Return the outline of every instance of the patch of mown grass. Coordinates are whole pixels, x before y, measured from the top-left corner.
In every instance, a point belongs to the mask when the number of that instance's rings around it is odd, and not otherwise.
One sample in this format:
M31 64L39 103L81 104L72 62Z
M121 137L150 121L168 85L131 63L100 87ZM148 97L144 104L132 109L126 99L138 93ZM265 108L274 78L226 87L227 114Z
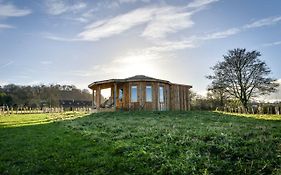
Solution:
M221 113L223 114L236 116L243 117L253 118L257 119L266 120L281 120L281 115L273 114L268 115L270 114L247 114L233 113L223 112L219 112L217 113Z
M207 112L117 112L113 113L98 113L79 118L38 125L7 128L0 127L0 174L113 174L281 174L281 121L275 121L259 120L252 118L235 117L219 113Z
M42 124L50 123L55 121L66 120L72 119L84 116L85 114L86 113L72 112L67 112L63 113L56 113L32 114L16 114L4 115L0 115L0 127L15 127L31 125Z

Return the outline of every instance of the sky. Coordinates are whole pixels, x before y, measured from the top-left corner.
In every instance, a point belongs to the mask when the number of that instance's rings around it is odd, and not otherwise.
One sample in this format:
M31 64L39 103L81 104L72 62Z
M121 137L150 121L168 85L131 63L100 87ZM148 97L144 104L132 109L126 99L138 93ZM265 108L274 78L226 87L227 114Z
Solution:
M212 74L210 67L214 66L218 61L222 61L223 55L233 48L245 48L249 51L254 50L260 51L262 55L260 59L265 61L272 71L271 76L281 81L281 19L281 0L131 0L39 0L26 0L22 1L14 0L0 0L0 85L12 83L22 85L51 84L51 83L72 84L84 89L91 83L95 81L114 78L124 78L136 75L143 75L171 81L172 82L192 85L195 92L204 94L210 81L206 79L207 75Z

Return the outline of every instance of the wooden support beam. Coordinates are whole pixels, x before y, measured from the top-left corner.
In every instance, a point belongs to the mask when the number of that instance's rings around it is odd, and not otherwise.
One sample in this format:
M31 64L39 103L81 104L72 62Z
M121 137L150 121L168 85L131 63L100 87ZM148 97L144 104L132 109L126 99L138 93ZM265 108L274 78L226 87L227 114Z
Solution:
M188 98L187 103L188 101L188 111L190 111L191 107L191 101L190 97L191 99L190 94L190 89L188 89L187 98Z
M114 109L116 112L117 100L117 83L114 83L114 96L113 94L114 98Z
M95 100L95 90L93 88L92 93L92 109L94 109L94 104L96 103Z
M101 99L101 87L98 85L96 92L96 109L100 109Z

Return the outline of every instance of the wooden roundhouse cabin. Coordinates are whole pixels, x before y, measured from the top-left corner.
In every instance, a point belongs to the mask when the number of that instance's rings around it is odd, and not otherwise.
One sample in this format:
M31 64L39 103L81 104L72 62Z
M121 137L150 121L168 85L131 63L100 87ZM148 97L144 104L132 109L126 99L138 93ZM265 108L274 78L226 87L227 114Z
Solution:
M138 75L123 79L112 79L94 82L87 87L93 90L93 112L104 111L129 110L142 110L155 111L176 110L180 110L185 111L190 110L190 93L189 89L193 87L189 85L175 84L168 81L149 77L142 75ZM101 94L102 89L110 89L110 97L105 100Z

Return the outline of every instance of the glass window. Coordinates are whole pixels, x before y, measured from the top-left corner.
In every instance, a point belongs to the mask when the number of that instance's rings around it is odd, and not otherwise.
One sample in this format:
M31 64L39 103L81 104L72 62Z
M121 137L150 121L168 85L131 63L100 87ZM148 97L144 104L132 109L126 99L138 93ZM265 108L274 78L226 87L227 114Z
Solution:
M119 100L122 101L123 97L123 89L121 87L119 90Z
M161 86L159 88L159 102L164 102L164 88L165 87Z
M131 102L137 102L137 86L131 86Z
M146 102L152 102L152 86L146 86Z

